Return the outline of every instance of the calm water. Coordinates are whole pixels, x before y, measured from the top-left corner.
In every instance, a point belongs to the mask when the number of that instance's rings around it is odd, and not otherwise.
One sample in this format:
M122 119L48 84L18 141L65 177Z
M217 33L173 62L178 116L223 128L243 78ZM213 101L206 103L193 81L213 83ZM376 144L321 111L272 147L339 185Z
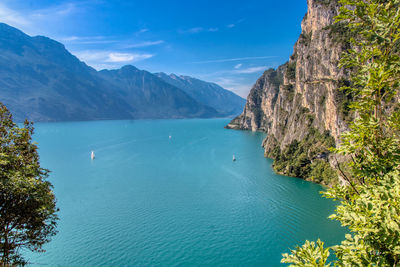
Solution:
M50 179L54 184L60 210L59 234L45 248L48 252L41 254L26 253L28 259L35 265L68 266L278 266L282 253L307 239L321 238L331 244L342 239L343 233L338 224L326 218L333 210L333 204L319 195L321 187L298 179L279 176L273 173L271 167L272 161L264 158L261 145L264 134L223 129L229 120L208 120L120 121L36 124L35 140L39 142L41 159L44 167L51 169L52 173ZM90 150L95 150L96 158L92 163L90 158ZM232 162L232 154L236 154L237 162Z

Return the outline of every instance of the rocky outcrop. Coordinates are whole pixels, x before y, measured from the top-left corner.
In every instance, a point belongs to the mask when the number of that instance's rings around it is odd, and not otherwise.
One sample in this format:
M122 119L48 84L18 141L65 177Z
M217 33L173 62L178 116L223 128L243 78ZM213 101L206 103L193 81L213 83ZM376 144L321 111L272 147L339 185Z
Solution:
M347 127L348 111L346 97L339 89L342 84L346 82L347 74L338 67L339 58L346 48L347 44L343 37L345 30L340 24L334 24L334 19L338 11L338 1L308 0L308 10L302 22L302 32L294 47L294 51L288 62L275 70L271 69L266 71L256 83L249 94L245 108L242 114L230 123L226 128L259 131L265 131L268 135L263 143L266 157L278 158L294 142L300 142L306 138L310 138L310 131L316 130L323 134L329 134L338 144L340 135ZM317 158L321 159L321 155L308 155L310 164Z

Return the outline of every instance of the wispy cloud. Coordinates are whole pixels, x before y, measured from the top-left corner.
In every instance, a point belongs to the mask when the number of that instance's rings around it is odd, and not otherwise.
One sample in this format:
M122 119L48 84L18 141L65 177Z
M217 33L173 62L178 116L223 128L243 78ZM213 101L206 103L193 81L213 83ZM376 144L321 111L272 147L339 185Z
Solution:
M223 59L207 60L203 61L191 62L193 64L213 63L231 62L237 61L254 60L264 59L277 58L276 56L259 56L257 57L247 57L235 58Z
M154 54L144 53L126 53L111 51L86 50L88 51L75 51L74 53L78 58L96 69L109 68L115 68L120 67L122 63L124 64L137 62L140 61L151 58L155 56Z
M122 53L109 53L106 62L135 62L153 57L155 55L150 54Z
M203 31L205 29L201 27L194 27L196 28L192 28L186 31L189 33L198 33Z
M135 43L124 45L124 48L137 48L153 46L158 45L165 43L165 41L163 40L159 40L155 41L146 41L138 43Z
M210 72L198 75L194 75L202 79L211 81L221 86L226 89L230 90L243 97L246 98L252 86L251 82L252 82L263 72L267 69L273 66L252 66L244 69L242 63L238 63L240 64L235 65L233 69L222 70L214 72ZM250 80L249 77L253 77Z
M236 27L236 26L246 20L243 18L234 23L231 23L225 26L228 28L232 28Z
M202 27L193 27L193 28L182 30L177 31L182 34L194 34L204 32L218 32L219 30L219 28L217 27L206 28Z
M78 11L79 7L78 6L82 4L85 4L83 0L81 3L69 2L43 9L36 10L31 13L30 16L40 18L44 17L48 17L49 15L54 16L66 16Z
M120 41L112 37L100 36L68 36L70 37L66 37L56 38L59 40L63 42L77 44L107 44L116 43Z
M0 4L0 21L14 26L23 29L30 28L31 24L30 20L20 13L7 7L7 6L1 3Z
M234 70L235 73L240 74L248 74L255 73L266 70L269 67L267 66L260 66L256 67L252 67L244 69L240 69Z
M109 36L71 36L67 37L56 38L63 42L74 44L82 45L103 44L109 44L118 43L118 47L122 49L139 48L147 47L152 46L159 45L165 43L165 40L148 41L136 42L130 38L125 37Z
M247 98L247 96L252 86L252 84L247 84L245 83L241 80L222 77L220 77L212 81L224 88L234 92L240 96L244 98Z
M137 34L141 34L149 31L149 29L145 28L141 29L137 32Z
M86 12L86 5L91 5L99 3L99 0L95 0L91 1L67 2L61 4L53 5L47 8L26 11L17 11L4 3L0 3L0 21L18 28L31 35L39 34L49 35L53 30L55 24L64 22L67 17L79 12Z

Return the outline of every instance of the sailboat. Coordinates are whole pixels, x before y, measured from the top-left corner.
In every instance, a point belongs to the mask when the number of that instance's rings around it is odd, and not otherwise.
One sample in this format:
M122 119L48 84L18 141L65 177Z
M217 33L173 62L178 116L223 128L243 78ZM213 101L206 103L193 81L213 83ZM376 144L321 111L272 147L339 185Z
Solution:
M94 151L91 151L91 160L94 160L95 159L95 155Z
M235 155L233 153L232 161L236 161Z

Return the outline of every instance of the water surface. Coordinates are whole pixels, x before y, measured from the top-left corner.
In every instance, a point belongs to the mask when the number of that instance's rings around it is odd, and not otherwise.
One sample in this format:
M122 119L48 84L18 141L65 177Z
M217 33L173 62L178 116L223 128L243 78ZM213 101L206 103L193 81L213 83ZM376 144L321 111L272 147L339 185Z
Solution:
M337 223L326 219L333 210L332 202L320 197L321 186L298 179L285 177L274 174L271 168L272 161L264 158L261 143L264 137L262 133L228 130L223 128L229 121L224 119L209 120L112 121L36 124L35 140L39 143L42 165L52 171L50 179L54 185L60 211L59 232L45 248L47 253L25 253L33 265L70 266L278 266L282 253L307 239L315 240L319 237L330 245L342 239L344 233ZM90 150L95 150L96 160L90 161ZM237 162L232 161L232 154L236 154Z

